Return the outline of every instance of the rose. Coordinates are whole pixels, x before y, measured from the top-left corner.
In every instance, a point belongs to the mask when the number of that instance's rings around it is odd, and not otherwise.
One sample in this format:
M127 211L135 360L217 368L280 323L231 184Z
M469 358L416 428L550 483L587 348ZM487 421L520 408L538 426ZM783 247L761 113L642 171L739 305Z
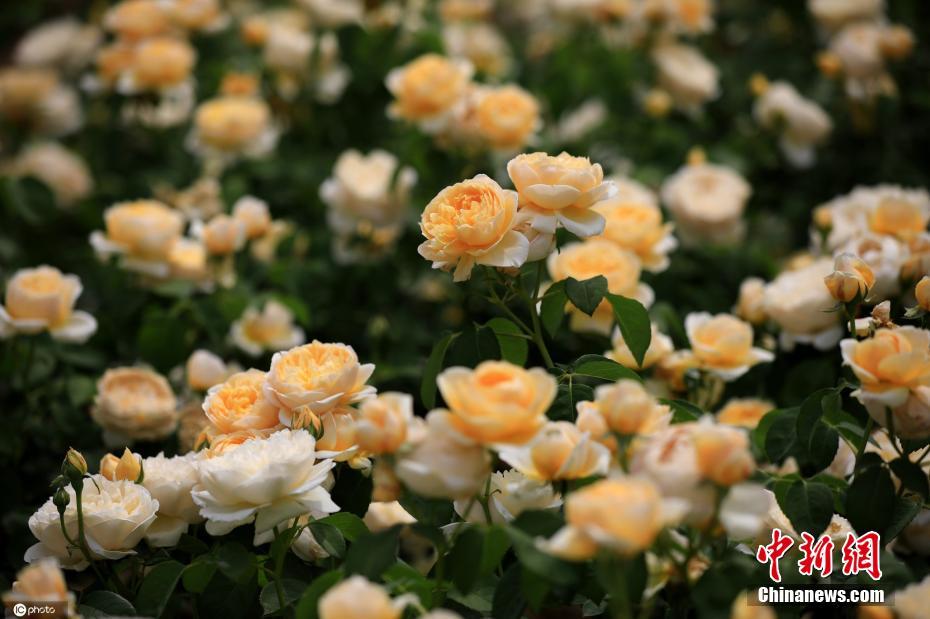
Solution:
M859 20L867 20L880 17L883 9L883 0L808 0L808 9L820 25L829 29L834 29L839 26L846 23Z
M498 452L501 459L531 479L546 481L574 479L606 474L610 460L610 451L603 445L592 440L586 432L582 432L576 425L566 421L547 422L531 441L524 445L499 447Z
M914 293L919 307L925 311L930 311L930 277L924 275L916 285Z
M82 70L92 59L93 55L100 43L102 36L100 29L95 24L85 24L72 17L62 17L41 23L27 32L17 43L14 56L15 64L19 66L60 68L68 72Z
M204 391L224 381L229 375L229 370L224 362L220 357L205 349L198 349L193 352L186 362L185 371L189 388L199 391Z
M416 436L409 446L398 452L395 470L397 478L412 491L423 496L454 499L471 497L481 490L490 472L490 457L484 449L454 429L451 412L435 410L426 415L426 428Z
M410 167L403 167L398 170L399 162L393 154L383 150L374 150L365 155L351 148L340 155L333 169L332 176L324 181L320 189L321 198L331 210L329 221L339 234L347 234L355 231L355 221L366 220L379 225L392 224L401 216L406 208L410 190L416 181L416 172Z
M138 41L151 37L167 33L171 26L169 16L162 3L155 0L125 0L111 7L104 15L103 23L105 28L128 41Z
M157 517L147 531L145 536L147 541L154 547L168 547L175 546L183 533L187 531L190 524L195 524L203 521L190 493L199 480L199 464L203 457L202 452L192 452L185 455L166 458L163 453L144 459L143 464L144 476L141 483L158 503Z
M833 271L833 261L828 258L821 258L799 269L784 271L766 286L763 301L764 312L781 327L781 346L790 350L796 343L809 343L822 350L833 348L842 336L843 330L838 313L829 311L835 307L835 302L823 284L823 278Z
M723 486L732 486L748 478L755 468L755 463L750 451L747 433L740 429L724 425L707 423L695 423L692 428L692 438L695 450L698 470L704 478Z
M453 427L464 435L481 444L522 444L534 436L547 420L545 414L555 397L557 385L555 379L543 369L535 368L528 370L505 361L484 361L473 370L462 367L450 367L437 376L437 385L451 413L450 421Z
M134 554L133 548L138 544L155 519L159 504L142 486L129 481L111 481L100 475L95 475L84 482L82 494L82 506L85 538L91 559L99 560L106 559L113 560ZM24 558L28 564L46 557L55 557L68 569L84 570L88 565L82 553L70 545L63 535L58 510L50 497L29 519L30 532L40 541L28 549ZM70 499L63 515L64 525L71 539L76 539L78 531L76 496L72 487L68 486L66 490Z
M408 426L413 418L413 399L410 395L394 392L385 392L364 401L360 404L356 413L356 439L360 450L364 453L375 455L397 452L407 438Z
M268 206L266 202L253 196L248 195L240 198L233 204L233 219L241 223L245 231L246 238L253 239L260 237L266 233L271 224L271 218Z
M142 458L137 454L132 453L128 448L124 448L122 456L118 458L114 455L109 453L105 455L101 460L99 468L100 475L112 481L116 481L123 480L137 482L142 476Z
M126 265L133 269L161 276L168 274L164 262L175 243L180 240L184 225L184 220L181 213L160 202L153 200L138 200L138 201L118 203L108 208L104 213L106 232L95 231L91 236L90 241L96 252L102 257L122 254L133 260Z
M484 524L501 524L512 521L524 511L555 509L562 505L562 499L553 489L551 484L537 480L530 479L518 471L509 470L493 473L490 477L489 486L488 511L486 515L483 508L477 501L461 499L454 502L455 511L464 519L469 522Z
M650 344L644 356L642 366L636 361L619 328L615 326L611 341L612 349L604 353L605 356L628 368L635 369L646 369L660 362L674 351L674 345L670 337L660 332L655 324L652 323Z
M156 440L166 437L174 431L178 420L177 402L169 384L163 376L151 370L138 367L124 367L107 370L97 382L97 394L91 412L92 418L104 429L106 442L115 444L135 440Z
M81 280L76 276L63 274L57 269L45 265L30 269L22 269L16 272L7 284L4 303L0 308L0 339L8 338L17 333L32 334L47 330L55 340L74 343L83 343L96 332L97 322L89 313L72 309L82 290Z
M708 163L693 163L684 166L664 181L661 190L662 200L671 213L683 240L690 244L709 243L733 243L742 236L744 229L742 215L751 192L751 188L747 181L735 171L727 167Z
M426 240L417 248L420 255L433 262L433 268L455 269L453 280L458 281L468 280L475 264L498 267L520 267L526 260L530 246L525 236L512 229L516 223L517 195L512 191L503 190L495 181L483 174L443 189L425 208L419 225Z
M94 188L94 181L86 162L77 154L54 142L40 142L26 147L11 166L11 172L17 175L37 178L51 189L59 206L65 208L72 206L89 195Z
M780 147L791 164L801 168L808 167L814 163L815 157L813 147L826 139L832 129L832 122L826 112L814 102L801 96L789 82L777 81L769 85L755 103L753 113L758 123L768 129L778 129L781 135Z
M391 70L386 77L387 88L396 99L387 110L391 116L418 123L423 130L429 133L439 132L447 126L457 105L461 103L466 92L473 69L468 61L455 59L451 60L433 53L421 56L404 66Z
M266 351L275 352L292 348L304 342L305 338L304 330L294 324L294 315L286 306L274 300L267 300L260 311L254 307L248 307L240 318L232 323L230 331L230 338L237 347L255 358Z
M400 619L409 598L403 596L393 601L382 586L372 583L362 576L354 575L330 588L319 600L318 611L320 619Z
M753 325L759 325L765 322L766 318L764 303L765 287L765 282L761 278L751 277L744 280L740 286L737 304L733 309L733 313L743 320Z
M225 214L217 214L200 229L200 235L208 252L213 255L227 255L237 252L244 245L246 238L246 228L242 221Z
M752 398L732 398L716 414L717 421L724 424L754 429L765 415L776 408L774 404L767 400Z
M158 37L145 40L136 47L131 63L122 85L129 92L152 90L164 90L177 86L189 78L196 59L196 53L191 45L184 40L168 37Z
M461 21L454 23L444 23L441 32L443 48L450 57L467 59L476 70L487 76L499 78L507 74L513 63L512 53L508 41L496 25L487 21Z
M550 254L547 260L548 271L553 280L557 282L572 277L580 282L600 275L607 279L608 293L634 298L649 307L654 299L653 289L640 281L641 265L637 255L601 238L596 238L563 245L558 252ZM591 317L572 306L567 307L571 314L571 329L578 331L587 331L608 335L614 322L613 310L609 300L603 299Z
M553 234L559 224L570 232L580 237L588 237L602 233L605 225L604 217L591 207L610 197L614 191L612 183L604 182L603 171L599 163L592 164L588 158L572 156L564 152L555 157L542 152L518 155L507 164L507 171L519 195L521 219L528 220L532 228L542 233Z
M718 314L714 316L706 312L690 313L685 320L685 327L692 347L692 351L701 368L717 374L726 381L731 381L746 373L755 364L772 361L775 357L770 351L753 347L753 330L751 325L729 314Z
M538 101L529 93L514 84L482 90L474 109L476 127L481 138L489 144L492 149L503 151L516 151L528 143L541 124Z
M176 0L167 6L174 23L185 29L206 32L213 32L225 26L228 17L222 12L222 7L219 0Z
M228 434L244 430L260 430L271 429L278 425L278 409L276 405L265 398L263 391L266 374L258 370L252 369L234 374L221 383L215 385L209 389L203 403L204 412L219 434Z
M72 616L76 615L74 594L68 591L66 580L59 566L59 562L53 558L46 558L37 560L19 571L12 586L12 590L3 594L3 602L8 608L17 603L24 603L32 605L38 603L51 603L60 604L65 616Z
M883 426L892 421L897 435L903 438L920 438L930 435L930 332L909 326L892 329L882 328L877 330L872 337L861 341L850 339L843 340L840 344L844 364L849 366L860 381L860 387L852 393L865 407L874 420Z
M837 256L834 263L834 271L824 278L824 282L832 297L841 303L848 303L857 298L864 299L875 283L875 275L867 263L857 256L843 252Z
M669 43L663 43L653 48L651 56L657 68L659 85L671 95L677 107L688 113L694 113L706 102L719 96L719 73L716 67L695 48L688 45Z
M274 147L277 137L271 123L271 110L265 102L255 98L235 96L225 96L206 101L199 106L195 113L192 143L193 147L207 153L245 154L251 156L259 156L268 152Z
M330 513L340 510L323 486L334 463L331 459L315 463L317 441L305 430L281 430L268 437L247 440L231 451L203 460L200 464L200 479L191 494L206 522L206 530L212 535L224 535L241 525L254 522L256 537L271 530L278 524L311 511Z
M639 381L630 379L622 379L615 383L598 386L595 390L593 402L583 401L576 405L580 417L583 410L592 410L603 418L607 427L611 431L626 435L647 434L668 425L672 413L667 405L660 405L656 399L648 393Z
M348 462L353 468L369 470L371 464L367 457L360 455L356 439L357 433L356 423L352 409L344 409L336 408L320 415L318 419L321 434L317 441L318 458L331 458L338 462Z
M376 389L365 384L375 369L373 364L360 364L352 347L338 343L323 343L315 340L311 343L274 354L264 386L264 392L267 398L278 405L281 410L281 422L287 425L292 421L292 413L305 408L318 415L337 407L350 405L374 396Z
M677 247L677 241L671 233L674 224L662 222L662 216L655 195L643 185L628 179L614 181L619 193L615 196L600 202L592 208L605 217L606 223L603 234L599 238L604 238L636 254L642 263L644 268L652 272L660 272L666 269L669 263L668 253Z
M650 547L664 525L662 498L655 486L649 481L632 477L595 482L571 493L565 501L566 526L561 529L549 540L543 543L543 549L566 560L580 561L592 558L600 547L619 554L633 555Z

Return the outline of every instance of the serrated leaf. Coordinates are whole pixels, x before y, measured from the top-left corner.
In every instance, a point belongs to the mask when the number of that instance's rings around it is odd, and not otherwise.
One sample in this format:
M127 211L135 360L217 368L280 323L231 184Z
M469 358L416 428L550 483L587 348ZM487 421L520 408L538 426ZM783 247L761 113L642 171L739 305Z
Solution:
M651 343L651 323L648 313L643 305L636 300L613 294L607 292L606 296L612 306L615 318L619 326L622 335L636 362L642 367L643 361Z

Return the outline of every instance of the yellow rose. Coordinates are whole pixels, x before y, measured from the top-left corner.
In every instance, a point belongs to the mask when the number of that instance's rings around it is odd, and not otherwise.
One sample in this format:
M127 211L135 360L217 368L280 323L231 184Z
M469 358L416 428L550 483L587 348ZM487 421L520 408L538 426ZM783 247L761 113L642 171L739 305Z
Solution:
M410 395L394 392L385 392L361 403L356 414L356 436L359 447L364 453L376 455L396 452L406 440L408 426L413 418L413 399Z
M619 328L615 328L612 337L612 350L606 352L605 356L628 368L635 369L645 369L651 367L660 362L674 351L673 341L666 335L658 331L658 327L652 323L650 344L645 354L641 368L633 356Z
M220 0L173 0L169 6L170 15L173 21L183 28L190 30L206 30L211 31L223 26L225 21Z
M890 411L897 435L903 438L921 438L930 434L930 331L909 326L891 329L879 328L872 337L864 340L846 339L840 343L844 364L849 366L860 381L860 388L852 393L865 407L871 416L881 425L887 425Z
M286 306L274 300L268 300L260 311L254 307L247 308L241 317L231 325L230 337L236 346L255 358L266 351L276 352L292 348L306 341L304 331L294 324L294 315Z
M519 195L522 217L528 219L535 230L548 234L553 234L559 224L570 232L580 237L587 237L603 233L605 225L604 217L591 207L612 195L614 188L610 182L604 182L603 171L599 163L592 164L588 158L572 156L564 152L555 157L542 152L518 155L507 164L507 171Z
M92 242L101 253L123 253L145 260L164 260L175 242L180 238L184 225L184 220L181 213L160 202L153 200L139 200L132 202L125 202L116 204L107 209L104 214L106 237L92 237Z
M513 230L517 206L517 197L515 192L504 190L492 179L484 175L479 175L471 179L455 184L441 191L425 208L419 225L426 240L417 248L420 255L433 262L433 268L451 269L455 266L454 281L468 280L475 264L512 268L521 266L527 258L529 247L526 237Z
M603 234L596 238L604 238L636 254L646 269L653 272L660 272L666 269L669 263L668 253L678 245L671 233L674 224L662 222L662 215L655 198L648 189L630 180L617 181L618 193L615 197L599 202L593 209L605 217L606 223Z
M740 286L737 304L733 311L735 315L749 323L754 325L758 325L764 323L766 319L765 306L764 307L765 282L761 278L751 277L744 280Z
M211 458L221 456L237 448L248 441L255 439L266 439L278 430L273 428L258 430L251 429L238 431L227 434L218 434L213 426L208 426L201 433L196 442L196 449L207 448L206 457Z
M472 66L465 60L451 60L437 54L430 53L422 56L402 67L393 69L387 76L386 81L387 88L396 99L389 108L389 113L393 116L420 123L426 131L434 132L444 127L452 111L462 100L466 92L472 73Z
M553 280L557 282L571 277L580 281L601 275L608 280L608 292L636 299L648 307L653 303L654 295L650 287L640 282L641 263L635 254L603 239L589 239L582 242L570 243L561 247L559 251L549 255L547 264L549 273ZM576 308L570 307L572 317L571 328L580 331L591 331L608 335L614 320L612 306L605 298L595 311L593 316L589 317Z
M753 330L751 325L729 314L719 314L715 316L705 312L689 314L686 318L685 325L694 355L701 367L718 375L726 381L734 380L745 373L753 366L759 363L771 361L775 356L770 352L753 346Z
M245 234L248 239L254 239L262 236L267 232L271 224L271 218L268 206L266 202L252 196L242 196L233 206L233 218L237 221L241 222L245 229Z
M752 398L732 398L716 414L718 422L724 424L754 429L766 414L776 408L771 401Z
M137 47L133 56L133 63L130 69L133 87L142 90L160 90L176 86L189 78L196 59L196 54L192 46L183 40L167 37L159 37L145 40Z
M363 457L357 457L358 448L357 443L357 428L352 409L336 409L319 415L319 426L321 434L316 443L318 458L331 458L338 462L344 462L348 461L353 468L367 468L371 463Z
M132 453L128 448L125 448L121 458L109 453L101 459L99 471L102 476L112 481L126 480L135 482L139 480L143 472L142 465L142 459L140 455Z
M265 395L282 409L281 421L287 424L290 420L290 413L306 408L318 415L338 407L350 405L374 396L375 388L365 384L375 369L373 364L360 364L352 347L337 343L323 343L315 340L310 343L274 354L264 387Z
M54 339L67 342L83 343L93 335L98 325L93 316L84 311L75 311L73 307L82 290L81 282L77 276L63 274L57 269L47 266L40 266L35 268L18 270L7 284L4 305L0 306L0 340L18 333L33 334L48 330Z
M930 311L930 277L924 275L915 287L915 296L919 307L926 311Z
M228 434L244 430L261 430L273 428L279 424L278 407L263 396L263 387L266 375L261 370L252 369L234 374L224 381L209 388L203 404L204 413L220 434Z
M384 588L367 580L362 576L355 575L332 587L319 599L318 610L320 619L398 619L402 616L405 603L405 599L392 600Z
M451 423L458 431L481 444L523 444L536 434L546 421L546 412L555 397L557 387L555 379L543 369L535 368L528 370L505 361L484 361L473 370L462 367L448 368L437 377L437 385L452 415Z
M205 247L210 254L217 255L226 255L234 253L241 249L246 239L246 229L242 221L225 214L217 214L202 228L202 236Z
M551 553L567 560L580 561L592 558L600 547L624 555L634 555L650 547L664 525L662 498L656 487L648 481L631 477L595 482L568 495L565 504L566 525L545 543L544 547Z
M62 616L76 616L75 609L75 595L68 591L66 580L57 560L49 557L36 560L19 571L12 586L12 590L3 594L3 601L6 606L11 608L18 603L30 605L50 603L55 604L55 614Z
M747 433L741 429L724 425L697 423L693 425L692 439L694 444L698 469L702 477L722 486L731 486L748 478L755 468L755 463L749 448L749 441Z
M93 189L94 181L86 162L77 154L54 142L44 142L27 146L14 162L11 172L21 176L31 176L37 178L51 189L59 206L66 208L87 197Z
M162 3L157 0L124 0L108 10L104 17L104 26L108 29L127 41L138 41L159 35L167 33L171 26L169 16Z
M505 446L498 449L500 458L531 479L546 481L574 479L606 474L610 459L610 451L603 445L593 441L589 435L583 432L574 424L564 421L546 423L535 437L523 446Z
M198 391L204 391L224 381L229 375L229 370L223 360L215 354L205 349L198 349L193 352L186 362L185 371L189 388Z
M875 276L872 270L864 260L852 254L843 253L836 257L833 272L824 278L825 285L834 299L842 303L849 303L858 297L863 300L868 294L875 282Z
M653 395L649 394L639 381L631 379L622 379L614 384L602 385L595 389L595 400L579 402L577 406L579 415L584 408L596 411L605 421L611 431L626 435L643 434L649 433L667 425L670 420L670 410L668 406L659 404Z
M869 215L869 229L878 234L894 236L904 241L908 241L926 231L930 215L925 202L904 199L904 197L889 196L881 200Z
M686 374L691 370L696 369L701 365L693 353L689 350L675 351L664 357L657 365L655 369L655 376L665 382L671 391L681 392L686 391L685 378Z
M199 142L208 147L226 153L248 153L262 154L273 146L274 137L271 131L271 110L265 102L255 98L234 96L227 96L209 100L201 104L196 111L194 120L196 133Z
M242 96L247 97L256 95L259 90L259 83L257 78L254 74L248 73L231 72L224 75L220 85L220 94L227 96Z
M133 45L117 41L98 50L95 59L97 77L105 86L112 86L124 72L132 66L136 49Z
M38 107L52 94L59 85L59 81L55 72L47 69L35 68L7 68L0 71L0 113L14 121L20 121L27 120L35 115Z
M479 134L493 149L512 151L522 148L530 139L540 125L540 117L538 101L529 93L516 85L508 85L488 90L481 95L474 111Z
M883 56L892 60L902 60L911 55L915 45L915 37L912 31L908 27L895 24L885 26L881 32L879 42L879 47Z
M105 442L110 443L128 442L132 440L156 440L166 437L174 431L178 420L177 401L167 380L161 375L151 370L135 367L123 367L107 370L97 383L97 394L91 413L92 418L105 430Z
M751 185L733 169L709 163L688 163L664 181L661 190L662 201L670 211L681 239L688 244L713 243L722 244L737 242L744 233L743 211L751 193Z
M194 281L204 280L207 276L207 251L202 242L192 239L178 238L171 246L168 252L167 261L170 272L174 277Z

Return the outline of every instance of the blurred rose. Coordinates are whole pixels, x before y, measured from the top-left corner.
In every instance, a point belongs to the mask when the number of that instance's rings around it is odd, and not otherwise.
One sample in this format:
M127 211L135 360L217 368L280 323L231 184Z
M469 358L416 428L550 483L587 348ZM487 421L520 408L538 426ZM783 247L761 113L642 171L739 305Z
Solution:
M462 102L473 71L471 64L463 60L451 60L436 54L426 54L403 66L391 70L386 77L387 88L396 99L388 109L391 116L418 123L423 130L429 133L435 133L445 128L452 117L456 107Z
M753 398L732 398L716 414L717 421L724 424L754 429L765 415L777 407L771 401Z
M829 258L821 258L799 269L784 271L766 286L763 301L764 312L781 327L781 346L790 350L797 343L811 344L821 350L827 350L836 345L843 333L840 314L832 311L836 303L823 283L823 279L833 271L833 261Z
M66 342L82 344L97 331L97 322L89 313L72 309L82 290L82 284L77 276L63 274L57 269L45 265L30 269L22 269L16 272L7 284L4 303L0 308L0 339L6 339L18 333L33 334L47 330L54 339Z
M145 533L146 540L154 547L171 547L176 545L182 534L188 530L190 524L198 523L203 521L190 493L199 480L199 463L203 458L200 452L166 458L163 453L143 460L144 479L141 483L158 503L158 510L156 519Z
M596 442L586 433L570 422L565 421L548 422L531 441L522 446L508 446L497 448L500 458L531 479L545 481L575 479L606 474L610 460L610 452L605 446Z
M512 521L524 511L533 510L557 509L562 503L561 497L553 489L551 483L530 479L515 469L495 473L490 476L487 517L483 508L478 502L464 499L455 501L454 505L457 513L468 522L484 524L501 524Z
M267 351L275 352L289 349L305 341L304 331L294 324L294 315L285 305L273 300L268 300L260 311L254 307L247 308L239 320L233 322L230 333L230 338L237 347L255 358Z
M20 176L30 176L38 179L51 189L59 206L67 208L87 197L94 188L94 180L86 163L79 155L55 142L41 142L27 146L13 162L9 169L11 173Z
M654 322L651 326L651 337L650 344L645 354L642 366L640 367L624 339L619 327L615 327L611 338L612 350L605 352L605 356L628 368L635 369L647 369L662 361L666 357L674 351L674 345L670 337L660 332Z
M709 243L723 244L737 242L742 236L744 231L743 212L752 190L747 181L735 171L727 167L706 163L697 163L684 166L664 181L661 192L663 201L671 213L683 240L690 244Z
M684 111L691 113L697 112L705 102L715 99L719 94L719 73L716 67L695 48L689 45L664 43L652 49L652 59L657 67L659 85L671 95L676 105Z
M225 363L219 356L205 349L198 349L191 354L186 363L186 374L188 385L193 390L204 391L224 381L229 376L229 371Z
M410 395L394 392L385 392L364 401L360 404L356 413L356 437L361 452L374 455L395 453L406 440L408 426L413 417L413 399Z
M706 312L690 313L685 320L685 326L694 354L702 368L714 373L727 381L735 380L756 364L773 361L774 357L772 353L763 349L753 347L753 329L750 325L729 314L718 314L714 316Z
M139 367L123 367L107 370L97 383L97 394L90 415L105 431L105 442L111 443L130 442L134 440L156 440L166 437L174 431L178 421L177 401L167 380L161 375L151 370Z

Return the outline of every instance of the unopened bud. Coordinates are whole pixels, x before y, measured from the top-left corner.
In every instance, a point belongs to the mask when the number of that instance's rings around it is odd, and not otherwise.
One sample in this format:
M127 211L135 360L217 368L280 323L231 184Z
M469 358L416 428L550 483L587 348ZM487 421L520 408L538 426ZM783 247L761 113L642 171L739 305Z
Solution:
M124 480L137 482L141 482L143 473L141 457L132 453L127 447L119 458L112 454L107 454L101 459L100 466L100 474L112 481Z
M915 294L917 302L920 308L924 309L926 311L930 311L930 277L924 275L915 287Z
M836 258L834 272L823 279L832 297L842 303L849 303L858 297L863 299L875 283L874 273L867 263L860 258L852 254L841 254Z
M82 454L73 448L69 448L65 460L62 465L62 474L73 482L75 478L79 479L87 474L88 469L86 461Z
M70 502L70 496L67 491L63 488L59 488L53 495L53 503L61 514L64 512Z
M753 95L757 97L762 96L769 89L770 83L768 79L761 73L754 73L749 80L749 88Z

